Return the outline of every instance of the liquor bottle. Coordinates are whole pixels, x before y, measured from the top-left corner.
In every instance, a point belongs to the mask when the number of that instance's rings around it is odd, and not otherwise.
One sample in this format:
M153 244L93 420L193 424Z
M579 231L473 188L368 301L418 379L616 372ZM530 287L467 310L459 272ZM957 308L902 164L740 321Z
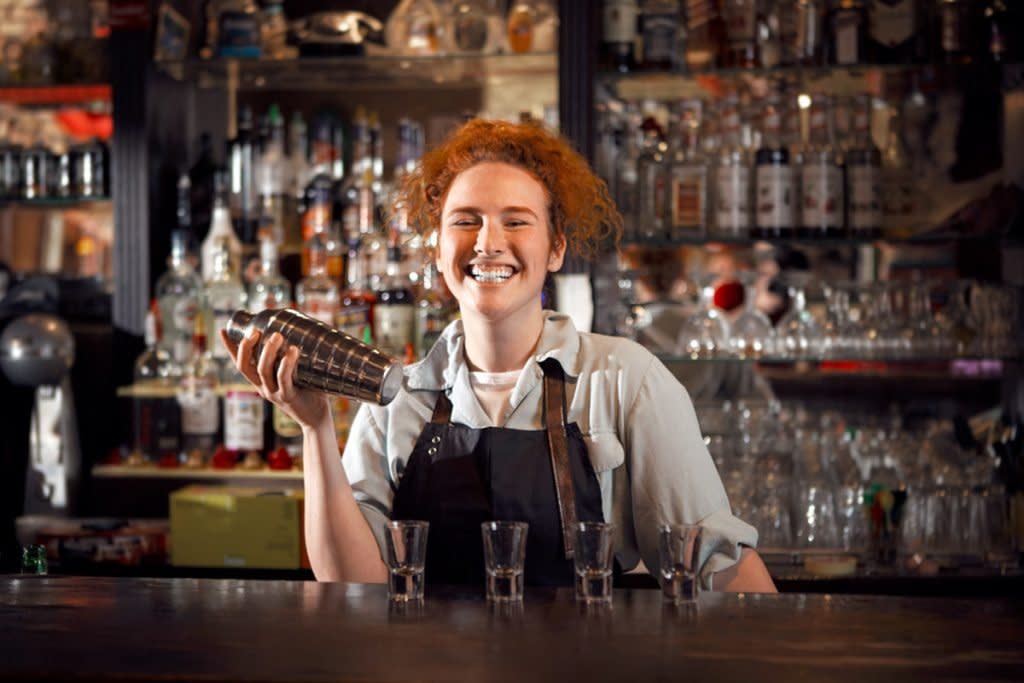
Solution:
M678 0L642 0L640 15L640 31L642 43L642 68L646 70L672 70L679 61L680 8Z
M606 69L621 72L629 72L636 67L634 54L637 32L638 0L605 0L603 5L602 22L603 29L602 38L602 62Z
M685 64L690 71L704 71L715 67L719 62L724 40L725 27L718 9L718 3L714 0L685 0L686 41L685 52Z
M161 343L162 347L178 363L185 363L190 356L195 318L202 305L203 288L201 280L187 259L187 237L183 231L177 230L171 234L171 250L167 269L156 282L155 289L163 332Z
M289 282L279 274L277 244L272 239L266 238L261 241L260 250L260 273L250 284L248 294L248 306L251 311L256 312L265 309L285 308L291 304L291 294Z
M763 111L761 146L755 151L755 223L751 235L756 238L788 237L794 233L794 212L795 186L793 169L790 163L790 152L788 146L783 143L781 127L782 123L778 97L770 97Z
M549 0L514 0L510 3L507 19L507 44L511 53L541 52L550 52L556 49L555 41L557 32L557 13Z
M340 304L336 319L336 328L357 339L363 339L368 331L372 334L374 322L374 306L376 298L373 292L367 285L367 279L364 266L365 262L359 253L357 242L349 245L346 263L346 288L340 293Z
M613 195L617 206L623 217L623 239L628 241L637 239L639 235L637 218L638 194L638 158L643 145L644 133L640 126L639 116L635 109L628 108L626 116L623 147L615 162L614 185Z
M844 188L842 158L836 145L831 121L832 101L828 96L819 94L812 97L809 121L809 139L801 154L800 166L801 190L801 214L799 234L808 237L840 237L844 231Z
M706 234L708 218L708 164L700 146L701 101L693 101L685 104L680 115L673 120L674 134L670 133L671 146L668 152L665 165L667 172L667 205L665 212L669 226L669 237L673 240L700 238Z
M433 0L402 0L386 20L385 31L385 38L388 48L395 54L401 55L420 56L439 54L445 50L442 14Z
M982 13L981 46L984 59L997 63L1015 63L1020 61L1024 53L1022 49L1020 36L1024 35L1024 9L1019 1L1007 0L988 0Z
M887 142L882 155L882 229L885 236L896 237L907 236L913 232L913 227L921 209L917 188L917 182L904 141L902 129L902 117L897 113L892 113L889 122Z
M646 116L640 126L644 136L637 162L637 183L636 228L638 237L647 240L667 239L668 235L665 211L666 207L666 195L665 152L667 147L663 141L660 128L652 116Z
M236 137L229 142L230 202L231 214L235 230L244 244L248 245L256 242L259 215L258 214L255 176L256 164L256 138L253 128L253 114L251 108L247 106L241 109L238 117Z
M756 27L756 39L757 61L761 68L770 69L790 63L789 46L791 37L783 31L792 24L792 7L789 0L758 0L757 4Z
M740 138L740 122L739 101L735 93L725 96L721 112L722 124L722 140L714 172L715 181L714 185L715 213L712 230L715 234L737 238L747 237L751 227L750 202L751 184L749 155Z
M392 244L387 249L387 260L386 273L376 294L376 305L374 309L374 339L381 351L394 357L401 358L407 345L414 343L415 314L414 299L407 279L401 276L401 247L397 244Z
M460 0L452 5L448 25L448 32L454 50L460 53L471 54L482 54L488 45L489 17L488 10L481 0Z
M221 383L223 394L223 415L222 428L224 448L231 454L231 459L235 461L244 455L244 466L248 468L257 468L262 466L262 456L265 446L264 430L266 415L266 402L231 361L222 366L221 375ZM215 460L214 466L220 466Z
M258 160L256 176L258 205L258 239L271 238L279 245L286 242L286 233L295 230L287 228L287 223L294 219L295 211L290 205L294 196L288 192L290 165L285 155L285 130L282 116L276 104L272 104L267 115L269 134Z
M320 234L315 234L308 245L309 265L308 275L297 284L295 298L300 311L333 327L338 310L339 302L338 289L334 280L327 276L325 246Z
M827 45L829 50L828 63L838 65L855 65L864 62L866 58L867 14L861 0L839 0L828 13Z
M220 421L220 402L216 392L219 382L219 369L208 349L207 327L201 311L196 317L192 339L192 348L189 360L185 363L176 398L181 410L181 447L186 456L186 466L198 467L208 462L216 445Z
M363 107L357 106L352 122L351 130L352 150L352 161L345 176L339 181L335 181L332 191L333 195L333 212L335 220L340 220L342 238L347 244L359 239L360 209L360 192L368 182L372 183L373 153L369 119Z
M156 305L154 300L145 318L144 338L146 347L137 358L134 366L133 405L134 449L137 457L153 461L169 456L176 459L180 443L180 412L174 399L174 388L180 379L181 367L159 344Z
M325 250L324 255L328 277L341 278L343 254L340 230L333 216L333 201L334 189L338 181L332 174L333 147L331 143L331 122L327 119L320 119L314 129L310 178L305 189L305 210L302 221L303 248L302 265L302 273L309 273L309 247L316 236Z
M806 65L820 65L823 60L824 47L822 37L824 26L824 0L796 0L795 13L795 26L796 30L791 51L794 63Z
M969 0L937 0L937 16L938 40L941 60L948 64L969 64L975 58L976 23L975 4Z
M922 3L931 0L868 0L867 6L868 16L868 59L871 63L884 64L904 64L910 62L918 62L926 57L922 48L924 44L923 35L926 31L922 17Z
M212 274L205 282L208 319L207 339L212 341L211 355L220 366L222 373L230 366L234 365L226 348L220 341L219 332L237 309L246 307L247 296L238 274L231 266L229 244L226 239L221 238L215 241L212 250Z
M443 284L440 280L436 264L433 259L427 259L423 266L421 280L422 284L419 296L416 302L415 321L415 353L418 358L423 358L440 336L444 329L453 318L454 311L449 299L442 295Z
M211 137L209 133L204 132L200 135L197 159L188 172L190 187L189 203L191 214L191 229L193 237L190 238L189 248L190 252L197 252L202 239L210 231L214 203L216 194L215 176L217 171L217 166L214 160Z
M212 277L214 255L218 241L227 240L230 259L230 265L233 271L239 271L241 267L242 246L232 226L228 204L228 174L222 170L218 170L214 177L214 201L210 228L202 243L200 251L200 272L204 281Z
M726 36L725 50L720 61L721 65L728 68L751 68L758 66L757 59L757 4L755 0L724 0L721 4Z
M855 237L874 238L880 236L882 220L881 183L881 153L872 138L870 127L870 98L863 96L856 101L853 126L854 138L845 154L847 173L848 225L850 234Z

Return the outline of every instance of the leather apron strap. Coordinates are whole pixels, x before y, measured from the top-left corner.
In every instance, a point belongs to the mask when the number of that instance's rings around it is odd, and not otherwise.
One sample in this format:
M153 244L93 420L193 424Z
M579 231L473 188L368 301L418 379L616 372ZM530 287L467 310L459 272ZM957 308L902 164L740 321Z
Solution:
M436 424L445 425L449 423L453 407L444 390L441 390L435 403L431 419L431 423Z
M564 373L557 361L549 361L544 363L544 415L547 438L562 528L563 541L566 559L572 559L574 555L575 530L577 523L575 493L569 459L568 446L568 439L565 422Z

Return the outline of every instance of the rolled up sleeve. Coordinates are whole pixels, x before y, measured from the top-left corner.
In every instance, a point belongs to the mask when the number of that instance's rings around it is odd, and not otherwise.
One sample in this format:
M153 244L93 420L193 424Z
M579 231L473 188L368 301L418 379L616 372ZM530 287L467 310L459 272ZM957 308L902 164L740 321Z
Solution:
M383 558L385 551L386 524L390 519L394 493L394 486L385 446L385 434L371 408L364 404L358 410L352 423L342 458L342 463L357 502L377 542Z

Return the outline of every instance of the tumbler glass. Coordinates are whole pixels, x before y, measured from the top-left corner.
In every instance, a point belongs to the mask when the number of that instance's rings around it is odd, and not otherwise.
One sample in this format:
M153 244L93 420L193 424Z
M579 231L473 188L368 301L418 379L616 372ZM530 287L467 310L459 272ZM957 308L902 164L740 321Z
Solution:
M528 526L527 522L503 521L489 521L481 524L481 529L483 541L486 579L486 594L488 600L499 602L509 602L522 600L523 594L525 553Z
M613 539L614 525L602 522L581 522L577 525L575 537L576 543L574 558L576 578L576 599L588 603L606 603L611 601L613 548Z
M662 526L659 530L659 561L660 567L659 576L664 598L675 604L694 601L699 593L699 579L702 527L695 525L678 524Z
M393 520L387 523L387 561L389 572L388 593L391 600L399 601L422 600L424 596L424 580L427 539L429 523L425 521L405 520Z

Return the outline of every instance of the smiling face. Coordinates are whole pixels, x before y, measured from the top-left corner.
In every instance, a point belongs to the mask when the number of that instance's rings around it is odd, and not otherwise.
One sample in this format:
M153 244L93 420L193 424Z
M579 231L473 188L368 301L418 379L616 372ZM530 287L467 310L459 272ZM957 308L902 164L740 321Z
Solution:
M463 318L474 316L488 323L508 322L519 324L541 315L540 295L547 273L557 271L562 265L565 249L564 242L553 247L548 217L548 200L544 187L529 173L513 165L497 162L483 162L459 174L451 184L442 208L440 237L437 252L437 263L449 288L458 301Z

